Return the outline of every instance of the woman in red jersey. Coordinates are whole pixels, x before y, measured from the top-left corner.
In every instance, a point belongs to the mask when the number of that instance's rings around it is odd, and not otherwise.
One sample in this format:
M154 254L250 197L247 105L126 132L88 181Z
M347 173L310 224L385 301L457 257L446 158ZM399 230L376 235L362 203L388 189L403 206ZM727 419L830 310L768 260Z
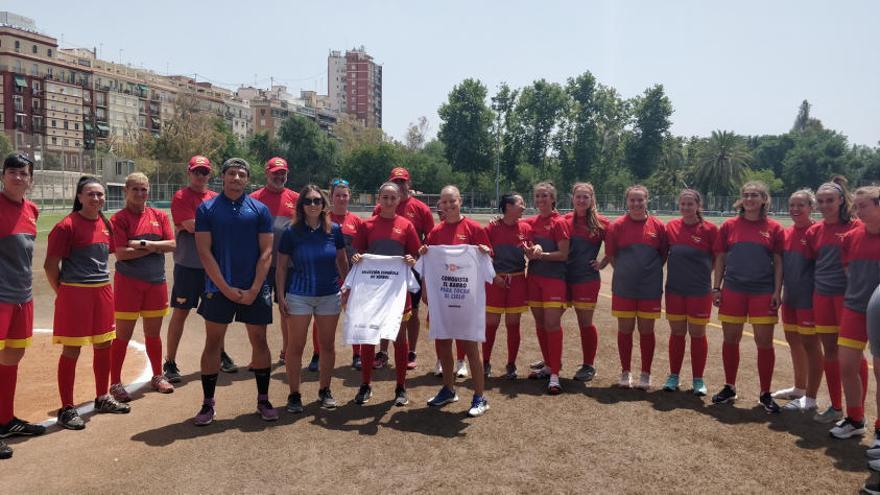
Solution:
M72 213L62 219L50 232L44 269L49 283L56 294L53 336L54 343L63 345L57 373L61 404L57 421L61 427L77 430L85 428L85 424L74 406L74 386L76 365L82 346L92 345L94 349L93 368L96 386L95 411L101 413L127 413L131 410L127 404L120 403L108 393L111 361L110 347L115 335L113 290L110 281L108 262L112 239L112 226L102 213L105 200L104 188L96 178L85 176L78 181Z
M608 230L609 222L605 217L597 213L595 205L595 192L592 184L579 182L572 186L573 211L564 216L571 237L570 249L566 265L566 275L568 302L575 310L580 332L583 359L581 366L574 375L575 380L589 382L594 378L596 371L594 364L598 343L598 331L593 322L593 316L601 283L599 271L607 265L609 259L599 261L597 257L603 241Z
M770 200L767 185L758 181L749 181L741 187L741 197L734 206L739 215L724 222L720 228L714 249L716 256L714 270L714 304L718 306L724 334L722 352L726 383L722 390L711 398L713 403L726 403L736 400L736 377L739 365L739 345L746 320L752 324L757 349L760 384L759 402L767 412L777 413L781 410L770 394L775 357L773 342L773 329L778 320L777 312L781 301L784 236L783 229L779 223L767 217Z
M457 187L449 185L441 189L439 205L444 214L442 222L434 227L427 235L425 245L420 248L420 254L425 254L429 245L457 245L464 244L477 246L485 254L490 254L489 241L485 231L479 223L461 215L461 195ZM456 339L456 345L467 356L473 375L474 395L468 415L472 417L481 416L489 407L484 395L485 378L482 368L479 344L476 340L466 340ZM438 394L428 401L429 406L438 407L459 400L454 390L455 374L453 368L452 338L435 338L435 347L443 372L443 386ZM423 291L423 298L427 293ZM432 283L429 279L426 283ZM424 301L430 305L430 301Z
M1 439L13 436L30 436L44 434L45 427L24 421L14 416L14 403L19 363L31 341L33 329L33 274L32 265L34 245L37 232L36 222L39 214L37 206L26 198L26 194L33 181L33 162L22 154L12 154L5 158L3 165L2 180L3 188L0 194L0 459L12 458L13 450Z
M814 222L811 217L815 204L815 196L810 189L802 189L792 194L789 199L789 215L794 223L784 230L782 319L785 337L790 349L794 375L794 383L792 387L776 391L772 395L775 399L791 398L790 402L783 406L783 410L800 411L816 410L816 395L822 378L822 367L817 365L821 358L821 348L815 332L813 305L814 271L815 262L807 245L806 232ZM813 361L817 366L808 366Z
M379 201L379 214L363 221L353 243L353 247L359 252L352 256L352 263L359 263L361 253L366 253L390 256L403 256L408 265L413 266L421 243L412 222L397 214L396 210L400 200L400 187L392 182L386 182L378 189ZM400 329L394 343L395 353L395 368L397 382L395 392L395 405L403 406L409 403L405 383L408 357L407 322L411 314L411 296L407 292L407 300ZM362 384L355 398L355 404L366 404L372 396L371 380L375 355L375 346L361 345L362 373Z
M501 195L499 209L503 217L490 223L485 229L489 244L494 253L493 264L496 274L495 280L486 286L486 340L482 347L484 374L489 376L491 353L503 313L507 332L507 342L508 358L504 378L509 379L516 379L517 375L516 358L519 350L521 339L520 329L521 315L528 311L528 292L525 273L526 267L525 255L531 228L521 218L525 205L521 195L514 193Z
M838 340L842 384L846 402L846 417L830 430L831 435L840 439L863 435L865 431L864 405L867 389L866 366L864 352L868 339L866 315L869 301L872 294L880 284L880 207L880 186L870 186L857 189L853 203L861 221L845 235L842 247L843 261L847 276L847 283L840 318L840 330ZM880 424L879 419L875 424L875 437ZM880 375L875 365L875 376Z
M651 368L655 346L654 321L660 317L663 276L663 266L667 249L666 231L662 221L648 214L648 191L643 185L633 185L625 191L628 212L615 220L606 236L606 254L614 268L612 283L612 313L618 320L618 347L622 371L618 386L626 388L632 387L631 359L634 332L638 327L641 356L641 374L636 387L645 390L651 387Z
M168 312L168 293L165 272L165 260L164 253L174 251L176 244L168 217L164 212L146 205L150 190L148 177L141 173L133 173L126 178L124 190L126 206L110 218L113 229L115 253L117 260L114 278L114 292L116 327L116 339L112 342L111 359L111 381L110 392L119 402L129 402L131 398L121 382L121 373L128 346L138 319L142 317L146 350L152 369L151 387L161 393L171 393L175 390L162 373L162 349L161 330L163 318Z
M525 253L530 260L527 279L529 305L535 319L536 331L544 363L543 367L530 373L529 379L548 379L548 392L552 395L559 395L563 391L558 376L561 366L563 336L561 326L561 318L565 308L567 299L565 278L566 274L566 262L569 253L570 237L564 218L556 210L557 193L554 185L549 182L540 182L534 186L533 197L538 214L527 220L531 231L530 241L534 246Z
M346 250L349 260L356 252L352 244L355 237L362 222L361 218L348 210L351 194L349 181L339 178L335 178L330 182L331 216L332 222L337 223L341 227L346 246ZM353 352L352 363L351 367L359 371L362 365L359 345L355 345L351 347ZM314 334L315 327L313 330L313 344L315 343Z
M846 283L846 275L843 268L842 255L843 237L860 223L854 216L851 197L846 188L846 179L835 176L831 181L820 185L816 194L818 208L823 218L807 230L806 238L811 257L815 260L813 301L815 329L822 346L824 356L821 361L809 361L808 368L824 369L831 404L826 410L813 416L815 421L825 424L835 423L843 418L842 385L840 363L838 357L838 336ZM867 361L859 371L867 382Z
M711 314L712 303L711 280L713 261L713 247L718 230L715 225L702 218L702 195L692 188L681 191L678 198L680 217L670 220L665 227L669 246L667 266L666 299L666 312L670 327L669 348L670 373L662 389L668 391L679 390L679 378L686 346L685 338L690 333L693 394L704 397L708 392L703 377L708 351L708 341L705 330Z

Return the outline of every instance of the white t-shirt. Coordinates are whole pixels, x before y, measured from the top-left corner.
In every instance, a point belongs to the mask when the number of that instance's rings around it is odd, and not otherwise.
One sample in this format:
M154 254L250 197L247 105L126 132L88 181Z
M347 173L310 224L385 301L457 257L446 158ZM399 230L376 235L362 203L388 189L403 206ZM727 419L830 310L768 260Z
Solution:
M415 268L422 276L423 290L427 291L427 298L430 320L429 337L433 339L455 339L481 342L485 341L485 306L486 302L485 283L493 281L495 273L490 256L481 252L477 246L467 245L429 246L427 251L418 261Z
M363 254L360 262L354 265L344 281L343 288L350 289L343 324L343 334L346 344L351 345L365 344L376 345L382 339L395 340L399 331L405 306L407 290L414 292L419 291L419 282L401 256L386 256Z

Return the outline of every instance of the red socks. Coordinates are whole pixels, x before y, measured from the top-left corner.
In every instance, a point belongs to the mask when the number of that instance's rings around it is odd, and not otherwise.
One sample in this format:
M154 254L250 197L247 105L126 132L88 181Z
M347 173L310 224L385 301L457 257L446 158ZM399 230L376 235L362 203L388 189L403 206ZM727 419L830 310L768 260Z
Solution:
M583 357L582 364L587 364L592 366L594 363L598 345L598 333L595 325L591 325L587 327L580 327L581 344Z
M680 374L681 369L685 352L686 344L685 335L680 335L670 334L668 343L669 353L669 357L670 373L676 375ZM694 374L694 376L702 376L700 375Z
M515 364L520 346L521 340L520 324L518 323L514 325L506 325L507 335L508 364Z
M841 382L839 361L835 360L833 361L825 359L824 362L824 368L831 404L834 409L841 410L842 408L842 386Z
M691 337L691 357L693 373L693 377L698 378L702 378L707 360L708 352L708 339L705 335L701 337Z
M360 353L361 345L352 345L352 348L353 356L360 356Z
M757 348L757 361L760 386L760 392L763 393L770 391L775 363L775 350L772 346L768 348Z
M145 336L145 346L147 355L151 365L153 376L158 376L162 374L162 341L160 336Z
M361 345L361 359L362 365L361 369L362 379L362 383L366 384L370 384L375 357L375 345L365 345Z
M656 341L654 332L641 334L639 334L640 355L641 361L641 371L650 375L655 348Z
M72 359L62 355L59 358L57 373L57 379L62 408L74 405L73 397L73 393L76 370L76 359Z
M394 342L395 369L397 384L399 386L404 386L406 377L408 358L408 343L406 339L406 332L404 331L398 335L398 340Z
M726 384L733 386L735 387L740 358L738 343L733 343L723 342L722 347L722 358Z
M545 332L547 338L547 342L549 362L547 364L550 368L551 374L555 374L558 375L561 369L562 361L563 336L561 328L551 331Z
M625 333L618 331L617 337L618 345L618 349L622 372L629 372L631 369L631 360L633 340L633 333Z
M110 348L111 350L111 361L110 382L113 384L121 383L121 373L126 355L127 351L128 342L117 338L113 340Z
M94 348L93 369L95 378L96 392L96 397L100 397L108 393L111 363L111 347Z
M8 366L0 365L0 424L4 425L12 421L14 414L14 399L17 380L18 365Z
M485 333L485 337L486 339L482 346L483 363L489 363L491 359L492 348L493 348L499 326L486 324ZM509 334L509 328L508 331Z

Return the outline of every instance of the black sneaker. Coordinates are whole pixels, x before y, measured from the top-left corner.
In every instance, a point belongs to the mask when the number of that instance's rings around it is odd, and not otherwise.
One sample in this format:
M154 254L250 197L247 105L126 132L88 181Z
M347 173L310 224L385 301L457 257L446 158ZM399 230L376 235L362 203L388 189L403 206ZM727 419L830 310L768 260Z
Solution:
M354 399L354 403L361 405L366 404L371 399L372 395L372 390L370 384L362 384L359 389L359 390Z
M504 378L508 380L513 380L517 379L517 368L515 364L509 363L506 366L505 371Z
M319 371L319 354L315 353L314 353L308 366L308 371L312 372L316 372Z
M291 413L298 414L303 412L303 406L300 392L294 392L296 393L289 394L286 407L286 410Z
M96 413L126 414L130 412L130 405L123 403L121 403L109 394L104 395L104 396L96 398L94 402L94 408Z
M83 420L79 415L75 407L70 406L60 409L58 413L57 424L67 429L74 430L81 430L85 428L85 424Z
M224 352L226 351L221 351L220 364L220 370L226 373L235 373L239 370L237 366L229 355Z
M352 362L351 367L356 370L361 370L362 366L362 361L360 356L358 355L354 355L352 359Z
M0 425L0 438L5 438L13 436L33 436L42 435L47 429L43 426L29 423L18 418L14 417L10 422L5 425Z
M166 361L163 365L163 370L165 378L171 383L179 383L182 378L178 367L175 361Z
M11 458L13 454L13 450L7 445L5 441L0 440L0 459L7 459Z
M407 394L405 387L398 385L395 390L395 398L394 405L400 407L407 405L409 402Z
M768 413L777 414L781 412L781 408L775 401L772 397L770 392L764 392L759 398L759 403Z
M726 383L724 387L719 393L713 395L711 400L713 404L731 403L737 399L736 389Z
M492 373L491 364L489 363L483 363L483 373L485 378L487 378L491 377L491 371Z
M379 369L383 368L387 366L389 362L389 356L387 352L379 350L375 355L374 362L374 369Z
M327 409L335 409L337 406L337 402L334 398L329 388L319 389L319 401L322 408Z
M593 380L596 374L596 369L592 365L586 364L582 364L581 366L575 374L573 378L578 381L589 382Z

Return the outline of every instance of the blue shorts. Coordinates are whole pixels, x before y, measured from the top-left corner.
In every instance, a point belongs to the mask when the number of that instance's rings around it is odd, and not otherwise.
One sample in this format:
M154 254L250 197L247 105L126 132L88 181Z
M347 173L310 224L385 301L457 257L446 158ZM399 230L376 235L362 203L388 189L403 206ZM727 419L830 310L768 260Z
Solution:
M198 307L200 299L204 293L205 289L205 272L203 269L186 267L175 263L173 271L173 285L171 294L170 305L173 308L178 308L188 310Z
M341 310L341 297L339 292L334 294L323 296L304 296L287 293L286 300L288 314L293 315L338 315Z
M228 324L234 321L255 325L267 325L272 323L272 312L271 291L268 286L264 285L260 293L251 305L245 305L231 302L221 292L208 293L204 294L198 309L198 314L202 315L205 320L215 323Z

